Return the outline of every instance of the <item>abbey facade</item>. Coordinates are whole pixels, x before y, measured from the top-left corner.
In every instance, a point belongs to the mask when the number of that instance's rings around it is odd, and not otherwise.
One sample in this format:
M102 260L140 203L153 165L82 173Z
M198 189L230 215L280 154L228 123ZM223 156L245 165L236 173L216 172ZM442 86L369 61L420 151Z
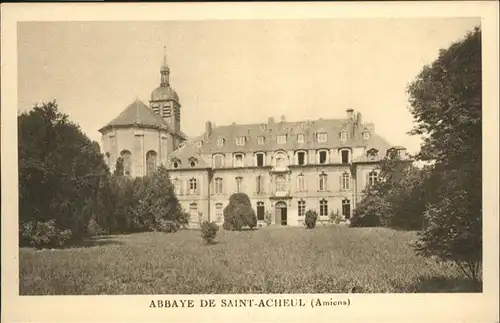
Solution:
M318 213L320 221L326 221L330 213L338 213L342 219L349 219L365 188L378 180L378 162L392 149L405 156L404 147L393 147L377 134L372 123L363 123L361 114L348 109L340 119L323 119L289 122L283 117L278 121L271 118L264 122L255 124L236 124L216 126L207 120L203 136L188 138L181 130L181 106L179 97L169 83L170 70L165 61L160 70L161 79L159 87L153 90L148 105L138 100L134 101L118 116L99 130L102 135L102 147L106 160L112 171L118 157L123 157L125 176L145 176L151 174L161 164L167 167L181 205L191 214L190 222L195 227L200 219L223 223L223 210L233 192L244 192L249 196L259 221L264 222L268 217L276 225L303 225L306 210L313 209Z

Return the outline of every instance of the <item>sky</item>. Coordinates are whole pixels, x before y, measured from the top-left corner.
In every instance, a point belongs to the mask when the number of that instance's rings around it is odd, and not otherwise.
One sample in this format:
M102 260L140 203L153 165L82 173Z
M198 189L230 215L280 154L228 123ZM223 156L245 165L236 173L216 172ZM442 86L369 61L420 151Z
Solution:
M290 121L345 117L347 108L362 113L364 122L374 122L376 132L392 144L405 146L411 154L419 150L420 138L407 135L413 125L406 89L426 64L430 64L437 58L439 50L462 38L481 21L472 18L418 19L391 19L267 20L224 20L144 22L21 22L18 26L18 111L27 111L36 103L56 100L61 111L67 114L92 139L100 142L99 128L109 122L138 97L147 104L152 90L159 85L164 46L171 71L170 82L179 95L181 104L181 128L189 136L201 135L207 119L218 125L267 122L269 116L278 120L283 116Z

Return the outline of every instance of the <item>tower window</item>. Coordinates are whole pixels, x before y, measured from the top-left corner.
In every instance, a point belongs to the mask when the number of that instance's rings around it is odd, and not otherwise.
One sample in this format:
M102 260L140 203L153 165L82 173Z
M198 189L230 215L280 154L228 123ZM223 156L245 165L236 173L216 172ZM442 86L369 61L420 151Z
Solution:
M151 175L156 171L157 157L157 153L154 151L148 151L146 155L146 169L147 175Z
M123 161L123 167L124 175L129 176L133 175L132 174L132 155L130 151L125 150L123 151L122 151L120 155Z

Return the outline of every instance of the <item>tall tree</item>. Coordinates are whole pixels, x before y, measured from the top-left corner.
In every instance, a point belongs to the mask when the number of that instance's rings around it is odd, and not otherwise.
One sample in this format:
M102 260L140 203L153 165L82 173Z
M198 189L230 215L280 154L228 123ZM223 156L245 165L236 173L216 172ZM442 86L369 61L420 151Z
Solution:
M416 124L410 134L422 136L424 140L418 158L424 160L433 160L435 163L433 168L432 183L427 186L434 191L436 197L426 211L428 226L422 233L416 250L423 255L436 255L445 260L453 260L472 279L478 280L482 258L482 194L481 185L482 181L481 158L482 153L481 120L482 98L481 67L481 31L476 27L472 32L468 33L465 38L440 51L439 56L431 65L425 67L408 89L410 100L410 110L415 120Z
M98 193L102 184L101 180L107 176L108 170L97 143L92 141L84 135L78 126L68 120L68 116L58 112L56 101L37 106L28 112L23 113L18 116L19 178L19 189L20 223L33 221L44 222L53 219L58 227L71 230L73 239L79 239L85 234L86 226L92 215L98 211Z

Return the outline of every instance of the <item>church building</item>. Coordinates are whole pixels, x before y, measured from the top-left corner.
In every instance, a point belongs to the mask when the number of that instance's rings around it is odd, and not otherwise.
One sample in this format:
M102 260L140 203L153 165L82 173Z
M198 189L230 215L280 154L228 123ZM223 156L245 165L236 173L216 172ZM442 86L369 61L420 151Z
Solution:
M151 175L160 164L167 167L181 205L191 214L190 223L195 227L200 219L223 223L223 210L233 192L244 192L249 196L259 222L263 222L268 215L273 225L303 225L306 211L310 209L316 210L320 221L327 221L329 213L338 212L343 219L349 219L365 188L378 180L378 162L393 148L403 157L407 155L403 147L393 147L376 133L374 124L363 122L361 114L349 109L339 119L320 119L289 122L283 116L279 121L271 118L261 123L214 126L211 121L206 121L205 132L201 136L189 138L181 131L181 105L179 97L170 84L170 71L165 58L160 70L160 85L151 92L149 106L138 99L133 102L114 119L99 130L102 135L102 148L107 162L112 172L118 157L123 157L125 175L133 177Z

